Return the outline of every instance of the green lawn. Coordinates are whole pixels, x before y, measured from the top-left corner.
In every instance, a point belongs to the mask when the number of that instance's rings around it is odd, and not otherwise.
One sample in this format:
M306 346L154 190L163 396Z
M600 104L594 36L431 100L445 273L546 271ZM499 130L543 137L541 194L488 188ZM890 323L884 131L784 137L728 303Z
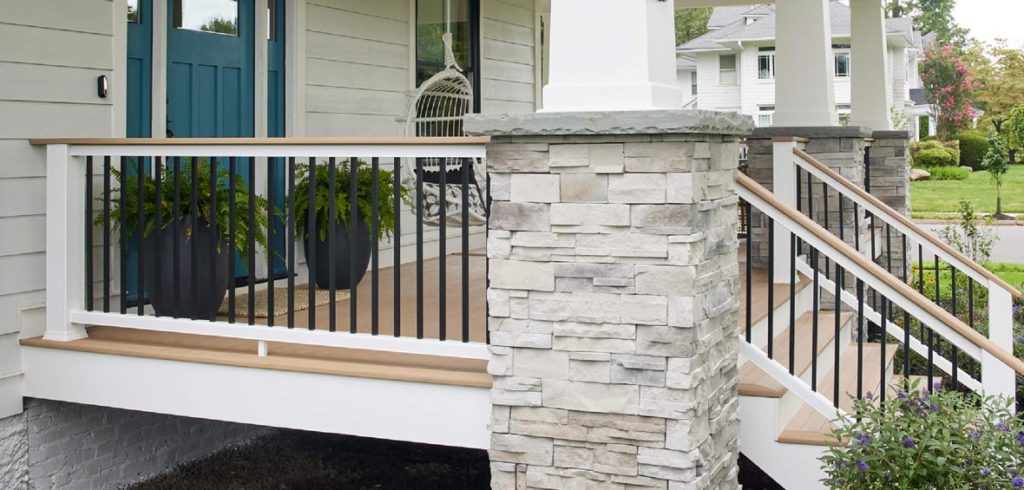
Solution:
M1011 285L1019 289L1024 289L1024 264L1006 263L989 263L985 267L999 277ZM943 263L939 266L941 271L940 278L940 295L947 300L950 296L951 282L952 284L950 268L948 264ZM926 295L930 297L934 294L934 264L926 263L924 267L924 275L926 286ZM912 276L916 279L918 276L918 267L915 262L913 265ZM961 280L964 276L960 274Z
M996 195L989 172L979 171L972 173L966 181L920 181L911 183L911 207L915 218L939 217L934 213L956 213L958 202L962 200L972 201L977 212L995 213ZM1007 213L1024 213L1024 165L1013 165L1006 177L1002 192L1003 196L1003 211Z

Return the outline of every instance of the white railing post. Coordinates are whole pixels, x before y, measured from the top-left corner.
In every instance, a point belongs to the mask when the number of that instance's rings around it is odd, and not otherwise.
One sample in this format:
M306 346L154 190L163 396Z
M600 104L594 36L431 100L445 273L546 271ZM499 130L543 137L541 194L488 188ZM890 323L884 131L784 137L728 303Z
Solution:
M796 166L795 159L796 140L791 138L780 138L773 141L773 193L783 204L797 210L796 189ZM791 232L779 223L774 222L774 243L771 251L774 255L774 266L773 283L789 283L791 263L794 258L790 256L790 242Z
M1011 293L995 284L989 283L989 339L999 347L1011 353L1013 352L1013 302ZM1014 400L1016 376L1015 370L987 352L982 351L982 383L984 392L988 395L1005 396Z
M86 218L84 212L85 186L87 182L84 167L79 160L71 158L69 145L58 144L47 146L46 231L46 326L44 338L48 340L69 341L88 337L84 325L74 324L70 321L70 312L84 309L85 279L85 261L92 258L84 256Z

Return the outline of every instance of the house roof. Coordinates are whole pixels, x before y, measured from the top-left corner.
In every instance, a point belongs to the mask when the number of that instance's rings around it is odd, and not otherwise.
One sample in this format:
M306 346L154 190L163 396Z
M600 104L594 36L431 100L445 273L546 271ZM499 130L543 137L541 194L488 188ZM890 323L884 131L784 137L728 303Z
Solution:
M765 40L774 40L776 36L776 14L774 5L753 5L741 7L717 7L711 17L715 25L709 20L710 32L676 48L680 51L710 51L728 49L728 43L740 41ZM850 37L851 11L848 6L836 1L829 1L832 37ZM913 27L909 19L886 19L887 34L892 35L904 35L907 39L914 40ZM718 23L727 23L718 28Z

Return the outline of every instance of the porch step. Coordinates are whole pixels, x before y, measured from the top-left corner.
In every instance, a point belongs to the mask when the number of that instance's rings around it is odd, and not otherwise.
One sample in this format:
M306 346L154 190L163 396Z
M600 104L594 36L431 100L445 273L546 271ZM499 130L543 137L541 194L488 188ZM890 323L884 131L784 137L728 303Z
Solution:
M781 398L787 389L751 362L746 362L740 369L740 377L738 388L740 395L775 398ZM796 346L794 371L798 376L807 372L813 360L811 353L812 349L814 324L814 312L807 312L798 318L796 324L795 346ZM817 312L818 324L818 342L816 356L830 348L835 333L834 324L835 313L823 310ZM774 345L774 358L784 365L788 363L790 330L788 326L776 333ZM846 326L852 317L852 313L842 313L840 319L841 325ZM766 345L758 345L762 350L766 352Z
M778 442L793 444L831 445L837 442L828 435L836 427L823 416L809 405L804 404L777 438ZM881 344L865 343L863 362L863 392L871 391L877 394L883 381L887 386L890 382L892 362L898 349L896 345L888 345L885 352L886 372L884 378L879 367L882 359ZM844 347L840 357L839 385L840 389L840 408L849 413L853 408L857 387L857 345L852 343ZM833 399L835 373L834 366L826 373L818 384L817 391L830 400Z
M767 318L769 311L777 310L788 303L790 292L790 287L788 283L773 284L773 303L769 309L768 296L769 278L767 269L754 269L751 274L752 278L751 318L752 324L756 325ZM799 293L811 284L811 279L799 273L795 293ZM746 281L745 264L740 262L740 294L742 298L746 293ZM745 328L747 304L741 298L738 319L741 328Z

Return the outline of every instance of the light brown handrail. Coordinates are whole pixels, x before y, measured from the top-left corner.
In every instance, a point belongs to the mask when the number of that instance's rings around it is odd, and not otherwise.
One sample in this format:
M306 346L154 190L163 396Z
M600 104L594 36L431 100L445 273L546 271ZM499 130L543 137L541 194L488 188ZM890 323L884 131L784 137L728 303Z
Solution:
M266 138L35 138L28 141L33 145L72 145L91 146L114 145L157 146L179 146L196 145L213 146L246 145L260 146L279 145L391 145L399 146L418 145L481 145L489 143L491 139L488 135L476 137L298 137Z
M1020 374L1024 374L1024 362L1005 350L934 303L907 284L901 281L881 267L859 253L849 245L803 214L784 204L769 191L745 175L737 174L736 180L738 184L769 204L808 231L837 250L847 258L887 285L973 344L992 355Z
M797 148L793 152L808 164L842 184L846 189L879 208L889 217L916 232L933 246L938 248L955 258L996 285L1008 291L1015 297L1021 297L1022 293L1016 288L961 253L924 230L911 220L893 209L874 196L868 193L845 178L801 149Z

